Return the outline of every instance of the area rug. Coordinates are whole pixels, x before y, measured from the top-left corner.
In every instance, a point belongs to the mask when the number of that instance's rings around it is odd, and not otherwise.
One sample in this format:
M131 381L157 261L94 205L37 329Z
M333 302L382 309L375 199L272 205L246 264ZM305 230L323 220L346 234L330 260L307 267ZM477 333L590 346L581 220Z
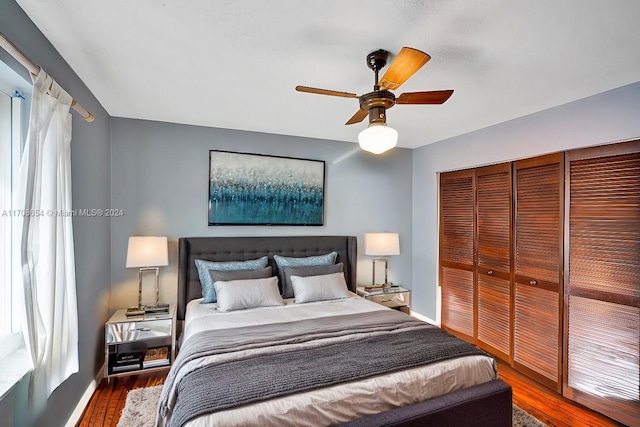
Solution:
M547 427L547 425L543 423L522 409L513 404L512 419L512 427Z
M160 395L163 385L155 386L130 390L126 399L125 407L118 423L118 427L153 427L155 422L155 415ZM546 425L513 404L513 427L544 427Z
M133 389L128 392L125 405L117 427L153 427L155 424L155 417L162 388L162 385Z

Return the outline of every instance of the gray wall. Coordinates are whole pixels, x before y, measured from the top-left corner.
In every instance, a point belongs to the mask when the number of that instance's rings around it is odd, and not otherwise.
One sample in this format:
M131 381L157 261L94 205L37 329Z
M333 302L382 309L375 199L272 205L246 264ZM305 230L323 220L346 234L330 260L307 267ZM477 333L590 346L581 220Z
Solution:
M413 236L414 240L413 255L413 308L435 320L439 314L436 310L439 299L439 289L437 285L437 239L438 223L437 172L456 170L508 161L575 148L616 142L640 138L640 82L577 101L423 147L413 151Z
M411 205L412 150L396 149L382 156L370 155L359 149L357 144L340 142L138 120L112 118L111 207L123 210L124 216L112 220L111 272L112 286L110 306L112 310L137 304L137 269L125 269L125 262L128 236L137 234L166 235L170 242L170 265L161 269L161 301L175 301L177 289L177 241L179 237L202 236L317 235L356 235L359 243L358 282L363 284L371 281L371 258L363 255L363 237L365 232L378 231L399 232L401 242L401 255L390 258L390 280L408 287L412 286L411 254L412 240ZM207 209L209 153L213 149L321 160L326 161L325 225L310 227L273 226L207 226ZM144 297L152 297L153 278L145 280Z
M13 0L2 0L0 4L0 30L35 63L41 66L59 83L86 108L96 116L94 123L87 123L73 112L72 161L73 208L108 208L110 201L110 163L109 116L77 76ZM50 396L45 414L40 419L38 425L63 426L100 368L104 357L103 326L107 318L110 287L110 221L106 218L73 218L79 324L79 344L80 372L71 376ZM24 426L26 413L21 396L7 396L15 402L15 425ZM18 63L4 55L0 59L23 75L29 75ZM11 419L3 407L0 420Z

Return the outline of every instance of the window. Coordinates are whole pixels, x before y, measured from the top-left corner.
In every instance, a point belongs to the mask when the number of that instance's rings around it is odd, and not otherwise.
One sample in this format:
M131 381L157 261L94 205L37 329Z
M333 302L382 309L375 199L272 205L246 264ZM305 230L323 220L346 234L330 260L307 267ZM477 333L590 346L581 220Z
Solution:
M12 211L12 187L19 165L20 155L25 133L27 110L28 106L25 100L25 89L29 88L29 84L6 65L0 61L0 359L8 354L20 345L19 325L16 300L16 293L13 287L12 274L16 273L12 265L17 255L11 248L12 236L12 218L19 213Z

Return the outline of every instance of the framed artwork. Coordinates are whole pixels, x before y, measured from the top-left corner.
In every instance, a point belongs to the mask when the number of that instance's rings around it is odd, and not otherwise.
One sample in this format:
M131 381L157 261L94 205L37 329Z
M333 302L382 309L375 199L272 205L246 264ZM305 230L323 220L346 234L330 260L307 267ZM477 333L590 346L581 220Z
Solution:
M324 213L324 195L325 165L324 161L210 150L209 161L208 225L294 225L317 226L323 225Z

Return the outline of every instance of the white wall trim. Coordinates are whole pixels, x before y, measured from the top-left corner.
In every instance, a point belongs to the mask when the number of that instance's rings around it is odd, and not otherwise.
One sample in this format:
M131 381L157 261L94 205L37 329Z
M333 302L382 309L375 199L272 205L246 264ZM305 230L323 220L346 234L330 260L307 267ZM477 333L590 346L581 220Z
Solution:
M437 322L434 320L428 317L422 315L414 311L411 311L411 316L415 317L418 319L431 324L433 325L440 326L439 322Z
M73 412L67 421L64 427L75 427L80 420L93 394L104 377L105 368L104 363L95 378L89 385L85 391Z

